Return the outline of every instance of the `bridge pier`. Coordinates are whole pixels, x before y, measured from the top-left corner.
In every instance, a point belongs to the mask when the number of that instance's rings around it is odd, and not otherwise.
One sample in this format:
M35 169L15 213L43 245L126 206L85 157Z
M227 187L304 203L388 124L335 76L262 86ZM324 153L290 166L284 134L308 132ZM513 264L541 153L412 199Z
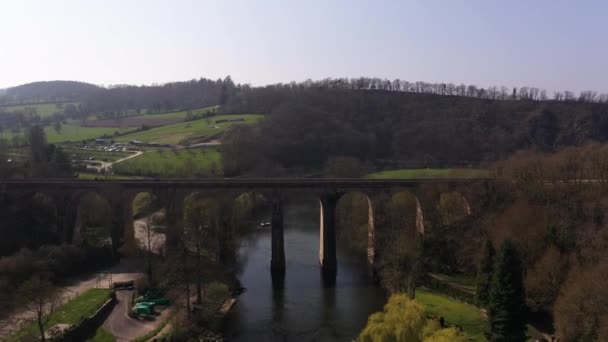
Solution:
M133 214L133 201L136 194L129 192L122 192L119 198L115 199L116 203L116 207L113 211L114 216L117 220L117 229L112 238L118 242L118 250L121 255L125 256L134 254L138 248L135 236Z
M284 239L283 210L283 201L279 194L275 193L272 197L272 208L271 231L271 271L274 273L285 273L285 262Z
M340 196L335 193L326 193L321 195L320 200L320 244L319 257L321 266L323 272L335 272L337 269L336 242L335 213L337 204Z
M64 243L70 243L72 242L74 226L75 225L76 217L77 204L71 197L71 193L67 191L63 191L61 192L55 193L51 196L56 204L58 224L61 230L61 241Z

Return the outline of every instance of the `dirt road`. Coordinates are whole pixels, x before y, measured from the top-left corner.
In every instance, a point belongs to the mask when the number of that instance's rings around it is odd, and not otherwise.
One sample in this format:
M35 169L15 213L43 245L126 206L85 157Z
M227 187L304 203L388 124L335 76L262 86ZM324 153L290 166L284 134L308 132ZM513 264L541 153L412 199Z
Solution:
M99 172L105 170L110 170L112 166L113 165L127 160L139 156L145 152L142 151L134 151L135 153L123 158L117 160L112 162L104 162L102 161L99 167L96 167L98 171Z

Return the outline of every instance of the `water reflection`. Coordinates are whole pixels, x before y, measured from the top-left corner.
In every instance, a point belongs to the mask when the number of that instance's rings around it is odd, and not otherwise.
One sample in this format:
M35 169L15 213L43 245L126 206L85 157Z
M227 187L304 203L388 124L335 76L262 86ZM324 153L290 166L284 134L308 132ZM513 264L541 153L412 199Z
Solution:
M303 203L292 203L285 207L285 240L286 270L284 274L270 272L271 247L270 242L270 229L259 229L241 242L237 258L238 277L247 291L239 297L238 302L225 322L224 331L228 341L349 341L355 338L364 325L370 313L380 310L385 300L383 291L375 286L369 275L364 253L351 253L343 246L338 245L338 272L322 272L318 261L319 233L318 202L311 201Z

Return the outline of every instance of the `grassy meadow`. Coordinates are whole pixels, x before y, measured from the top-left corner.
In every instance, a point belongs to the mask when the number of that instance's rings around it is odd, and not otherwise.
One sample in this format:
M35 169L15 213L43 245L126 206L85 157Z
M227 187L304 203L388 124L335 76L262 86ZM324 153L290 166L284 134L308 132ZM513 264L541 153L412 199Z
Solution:
M124 128L98 127L84 127L74 124L62 125L62 129L58 132L52 127L47 126L44 129L47 135L47 139L49 143L56 143L68 141L77 141L95 139L107 135L112 135L116 132L122 132L131 130L135 128L130 128L122 129Z
M420 289L416 291L416 300L424 305L428 314L435 317L443 317L448 324L461 326L464 332L470 337L472 341L487 341L483 333L486 325L485 321L482 316L481 310L477 307L467 303L442 295Z
M221 153L216 149L208 148L193 148L173 151L168 149L148 152L120 163L113 165L113 172L116 174L134 176L161 177L201 177L218 176L222 175Z
M147 119L170 118L181 118L186 119L188 111L177 111L179 112L174 112L159 114L146 114L141 116L142 118ZM189 110L194 115L199 115L215 111L217 110L219 106L212 106L198 109Z
M79 103L63 103L59 104L53 103L47 103L43 104L32 104L16 105L1 107L8 112L28 111L28 110L32 109L36 111L36 114L43 118L51 116L55 113L63 113L65 106L69 104L73 104L77 106Z
M411 179L442 178L480 178L489 177L490 175L488 170L467 168L447 168L445 169L404 169L381 171L367 175L366 178L377 179Z
M61 126L61 130L58 132L51 126L45 126L44 129L49 143L74 142L99 138L105 135L112 135L116 132L123 132L135 129L133 128L128 128L124 129L122 128L100 127L83 127L74 123L69 123ZM0 137L11 141L15 133L9 131L5 131L0 134ZM27 132L20 132L19 134L25 139Z
M44 129L49 143L58 143L70 141L79 141L99 138L105 135L112 136L117 132L122 133L135 130L141 127L141 124L135 125L124 125L128 127L118 127L112 120L108 120L111 124L98 127L94 125L82 127L80 121L69 119L66 123L61 125L61 129L58 131L52 126L45 126ZM181 127L177 124L159 127L158 128L138 133L145 137L150 135L156 139L159 137L164 137L161 142L180 140L177 135L185 137L191 134L196 137L208 135L215 130L219 132L235 123L227 123L216 125L221 128L207 127L199 122L203 120L192 121L193 125L186 127ZM26 108L35 108L38 114L43 117L50 116L54 113L63 110L56 107L56 104L34 104L32 105L25 105L2 107L9 111L13 111L22 110ZM175 112L159 114L146 114L128 117L130 118L137 118L141 123L146 124L146 120L173 119L186 119L188 115L188 111ZM11 141L14 135L26 136L28 132L22 131L17 133L7 130L0 132L0 137ZM189 111L194 115L199 115L217 110L217 106L212 106ZM131 134L128 138L119 141L138 140L152 141L149 139L132 138ZM87 121L93 123L100 120L93 116ZM243 123L250 123L253 119L243 116L247 121ZM221 118L226 118L225 117L213 117L211 121ZM155 131L158 130L158 135L151 131Z
M132 140L136 140L161 143L162 144L179 144L185 141L195 139L207 137L223 132L229 127L236 124L253 124L259 122L263 117L263 115L255 115L249 114L247 115L225 115L175 124L151 129L119 137L115 140L124 142ZM217 124L216 121L226 119L235 119L242 118L246 120L242 122L226 122Z

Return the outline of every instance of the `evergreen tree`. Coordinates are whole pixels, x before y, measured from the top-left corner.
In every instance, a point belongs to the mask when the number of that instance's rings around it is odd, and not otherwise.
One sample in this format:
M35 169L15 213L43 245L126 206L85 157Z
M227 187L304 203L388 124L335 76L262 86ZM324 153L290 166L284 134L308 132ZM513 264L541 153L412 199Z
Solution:
M484 245L483 251L483 255L479 265L476 286L476 298L478 305L485 308L488 305L489 299L490 284L493 270L494 263L495 251L494 247L491 241L487 240Z
M525 341L526 335L526 328L525 321L526 311L522 269L522 261L518 250L514 243L509 240L505 240L502 245L496 257L490 288L488 308L489 324L488 339L491 341Z
M49 167L51 172L50 177L73 177L73 172L69 156L65 153L61 147L55 147L53 152Z
M46 135L42 127L38 126L32 126L29 132L28 141L30 149L30 153L29 157L32 170L32 175L35 177L42 177L46 174L46 170L48 161L47 146Z

